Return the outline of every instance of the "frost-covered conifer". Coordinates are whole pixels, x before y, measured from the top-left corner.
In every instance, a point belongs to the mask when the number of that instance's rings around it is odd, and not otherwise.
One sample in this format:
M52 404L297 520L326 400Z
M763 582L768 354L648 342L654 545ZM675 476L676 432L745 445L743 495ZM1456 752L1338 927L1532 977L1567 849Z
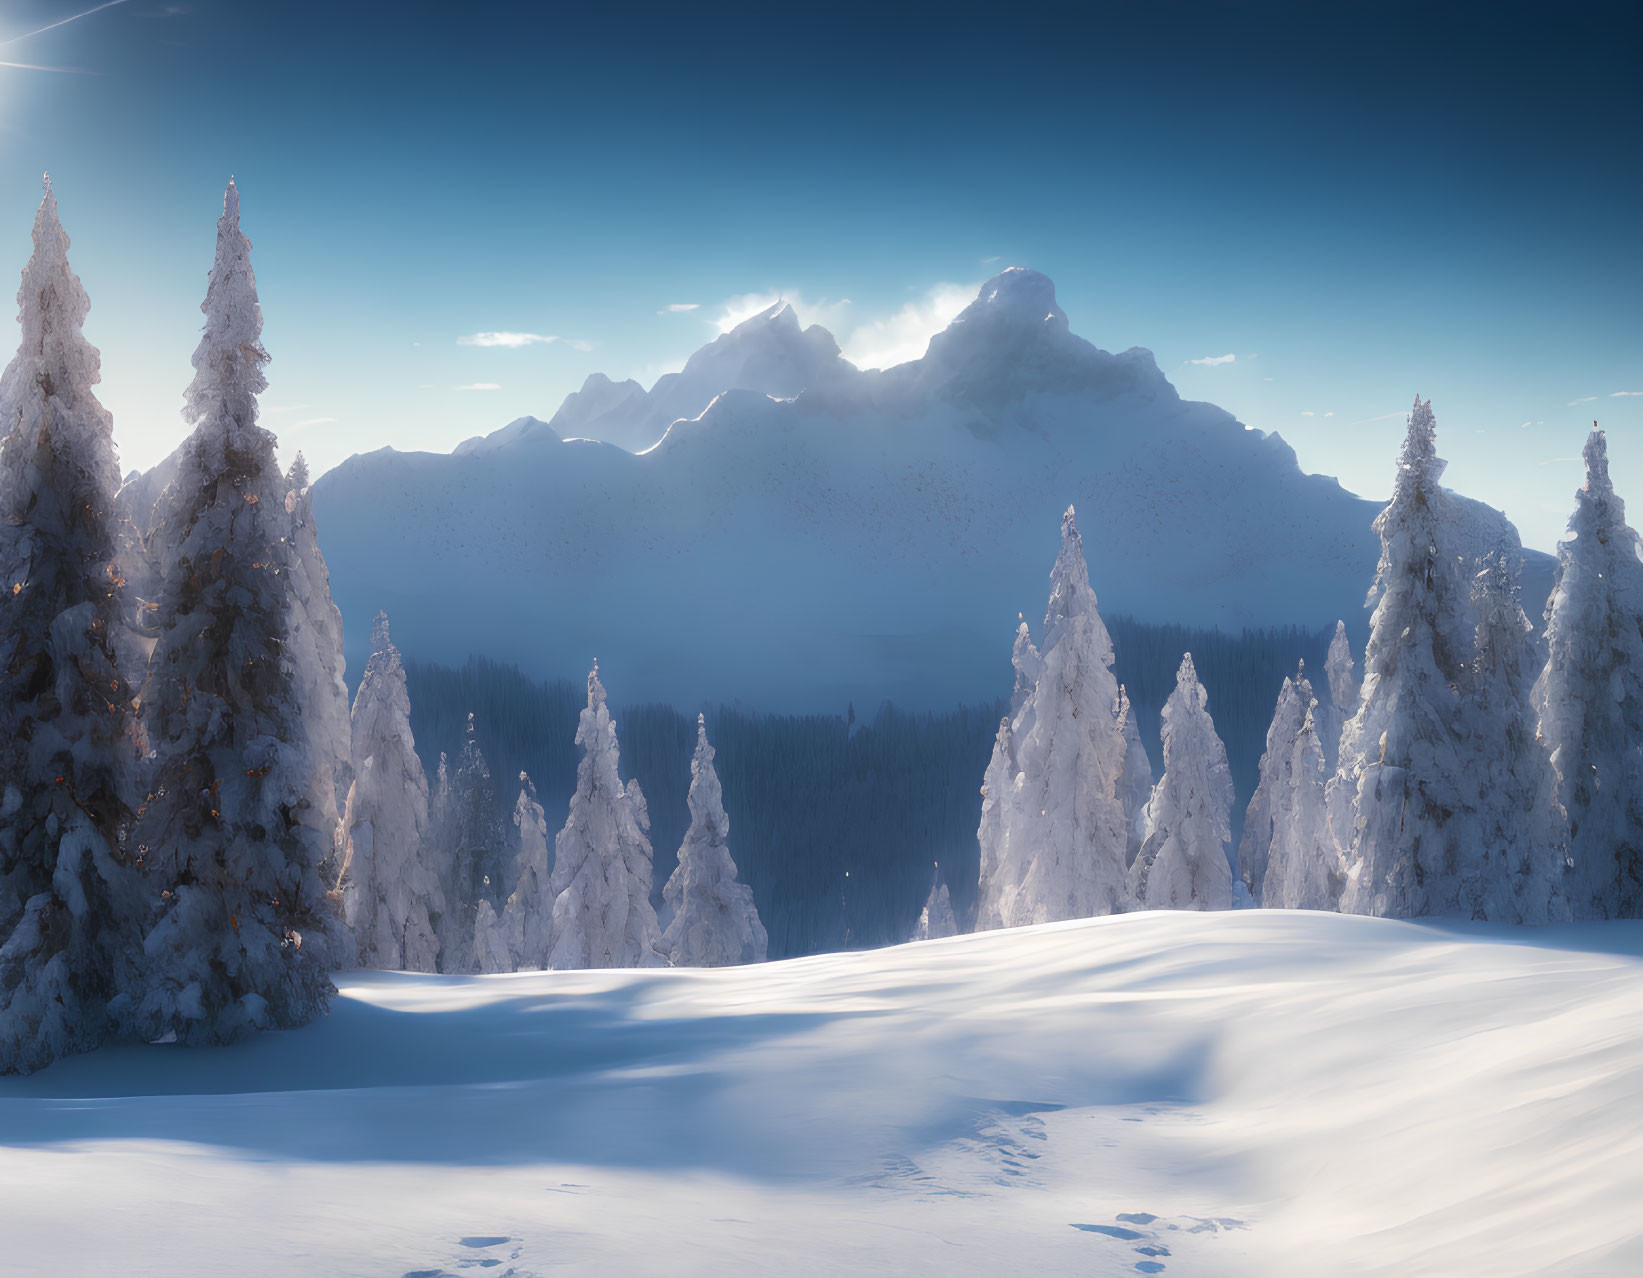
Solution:
M1260 896L1262 905L1269 908L1336 910L1342 881L1335 841L1329 827L1327 807L1328 772L1323 747L1316 726L1317 701L1313 700L1290 747L1290 762L1280 790L1274 792L1272 803L1276 819Z
M1151 762L1139 733L1134 709L1124 687L1120 684L1115 712L1125 741L1125 755L1120 790L1127 828L1126 868L1133 863L1147 835L1147 810L1154 783Z
M356 938L360 966L383 969L434 972L439 948L434 923L444 912L443 894L437 876L426 861L424 843L429 827L429 796L426 776L415 751L405 674L400 654L391 641L386 614L379 613L372 628L372 654L365 667L352 711L353 780L348 793L344 823L346 834L343 887L346 916Z
M328 899L319 866L333 851L337 819L332 786L333 759L307 716L303 683L287 648L294 609L285 478L276 464L274 435L257 425L257 396L265 387L261 321L248 241L239 228L239 192L229 183L204 310L206 322L185 401L185 418L196 424L165 496L156 538L164 579L154 619L158 636L143 697L153 758L151 789L137 831L158 916L147 937L129 1011L131 1027L149 1039L172 1033L187 1043L226 1042L259 1028L298 1026L324 1011L332 988L327 972L351 950L336 902Z
M429 839L429 862L440 871L445 908L439 922L440 970L451 974L474 971L473 947L480 903L490 902L494 914L496 904L509 889L502 882L504 830L498 815L496 794L489 767L478 744L474 714L468 715L463 751L453 774L442 754Z
M913 939L918 940L936 939L959 935L959 927L951 903L949 890L937 867L929 895L918 920Z
M1230 822L1234 792L1226 754L1207 709L1207 697L1188 653L1178 669L1177 685L1163 708L1161 733L1164 771L1151 799L1147 837L1130 871L1130 887L1137 901L1146 908L1231 909Z
M352 778L351 721L344 670L342 619L331 595L329 573L318 543L306 460L299 450L286 477L284 503L291 522L287 573L292 600L291 627L286 649L300 683L310 738L333 759L333 787L337 809L342 809Z
M108 413L95 398L100 356L81 331L90 303L67 259L68 246L49 181L33 227L33 249L18 292L22 341L0 379L0 727L0 1073L35 1069L63 1054L93 1048L108 1034L118 968L141 933L142 890L123 846L138 752L131 694L118 665L125 610L116 556L115 495L119 481Z
M551 891L551 859L545 814L528 775L520 773L521 791L516 803L513 820L519 834L519 849L515 864L515 887L499 914L488 901L480 901L476 914L474 948L479 972L496 973L548 968L551 958L551 932L554 897Z
M677 867L664 886L664 900L672 916L662 937L662 949L674 966L716 966L763 962L767 956L768 938L757 911L750 886L737 881L737 869L727 846L729 822L723 806L721 786L713 763L715 752L707 740L704 716L698 716L698 741L692 761L688 804L692 820L680 849Z
M1240 875L1256 905L1268 905L1263 896L1271 846L1278 828L1291 817L1286 807L1293 794L1292 770L1297 739L1309 714L1316 716L1317 704L1302 665L1293 678L1286 678L1279 693L1259 767L1257 787L1248 806L1237 855Z
M1342 911L1393 917L1436 915L1488 918L1486 902L1474 898L1475 880L1466 867L1478 850L1464 841L1468 823L1452 820L1467 804L1462 770L1470 763L1462 697L1471 682L1474 633L1468 585L1463 578L1451 496L1439 483L1445 463L1435 454L1435 420L1429 403L1415 400L1390 502L1374 523L1383 545L1372 597L1379 597L1372 620L1359 708L1343 731L1339 768L1328 793L1331 821L1348 876L1341 899Z
M1330 703L1317 714L1318 732L1324 744L1326 763L1332 773L1338 764L1340 737L1346 721L1355 713L1358 707L1360 688L1344 621L1338 620L1327 654L1325 671Z
M654 873L647 806L636 780L623 785L619 776L619 744L596 663L588 678L588 704L581 714L575 742L584 749L566 823L557 836L551 889L554 893L552 967L557 969L653 966L665 965L658 920L650 899Z
M1113 649L1090 585L1073 509L1063 516L1061 549L1051 576L1051 591L1033 686L1001 730L985 783L980 839L981 876L977 928L982 930L1112 913L1129 907L1125 879L1127 832L1121 789L1126 737L1114 713L1118 689L1111 670ZM1033 649L1018 632L1015 660L1021 689L1024 663Z
M1545 614L1549 659L1533 693L1540 711L1540 734L1551 751L1561 801L1567 812L1571 860L1569 895L1574 917L1643 917L1643 549L1610 480L1605 433L1594 428L1585 445L1586 480L1558 552L1558 577Z
M1474 850L1463 871L1459 899L1482 903L1474 912L1491 920L1536 923L1567 918L1567 835L1550 760L1538 735L1532 688L1538 666L1531 625L1520 604L1517 569L1522 554L1515 543L1485 555L1473 582L1472 599L1477 619L1473 679L1466 707L1472 758L1461 774L1470 791L1465 820L1471 829L1463 845Z

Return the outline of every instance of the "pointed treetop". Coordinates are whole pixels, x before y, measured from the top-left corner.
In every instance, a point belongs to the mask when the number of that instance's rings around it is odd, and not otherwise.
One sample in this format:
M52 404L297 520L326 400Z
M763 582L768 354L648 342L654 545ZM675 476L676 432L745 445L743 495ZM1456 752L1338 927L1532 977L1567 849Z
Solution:
M1062 517L1061 545L1051 576L1051 592L1047 609L1043 639L1045 652L1052 646L1061 622L1080 616L1095 609L1096 599L1089 582L1081 535L1076 523L1074 507L1069 506Z
M475 713L471 711L467 713L466 730L466 735L469 740L473 739L476 731L475 722Z
M1411 485L1418 489L1437 484L1447 463L1436 455L1436 426L1430 400L1422 401L1417 394L1408 422L1406 436L1400 453L1395 497L1406 493Z
M298 450L289 469L288 480L294 490L299 491L305 490L309 485L309 468L302 450Z
M1177 692L1193 696L1197 705L1201 707L1207 704L1207 693L1199 681L1191 654L1188 652L1183 655L1177 674Z
M1604 496L1612 491L1606 447L1606 434L1595 422L1584 446L1583 453L1586 469L1586 478L1583 490L1595 496Z
M598 662L595 658L588 677L588 709L596 710L605 706L606 702L606 691L599 677Z
M184 419L194 423L221 412L243 427L255 423L256 414L255 396L267 387L262 367L270 358L261 343L262 318L250 256L251 244L240 228L240 203L237 188L230 178L218 227L215 257L201 311L206 317L204 332L192 360L197 373L185 396Z
M389 628L389 618L385 611L380 610L372 622L371 639L373 653L384 653L389 651L392 647Z

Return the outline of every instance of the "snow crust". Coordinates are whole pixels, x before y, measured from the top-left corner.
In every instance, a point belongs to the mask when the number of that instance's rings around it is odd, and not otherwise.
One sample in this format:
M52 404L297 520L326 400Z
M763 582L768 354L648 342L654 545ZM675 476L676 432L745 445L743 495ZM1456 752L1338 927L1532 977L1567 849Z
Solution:
M1643 1106L1643 923L1603 923L1526 931L1477 925L1432 926L1304 911L1134 914L740 968L562 972L459 978L368 972L343 974L330 1018L230 1048L110 1047L29 1077L0 1079L0 1227L7 1268L32 1275L163 1274L177 1278L485 1272L626 1274L1173 1274L1230 1277L1620 1278L1643 1270L1643 1163L1636 1144Z

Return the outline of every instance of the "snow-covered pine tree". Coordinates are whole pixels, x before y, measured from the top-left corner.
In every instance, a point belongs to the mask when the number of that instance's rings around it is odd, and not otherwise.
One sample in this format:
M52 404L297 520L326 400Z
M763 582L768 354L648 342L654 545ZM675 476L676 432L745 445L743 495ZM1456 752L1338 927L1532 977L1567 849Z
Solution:
M1373 523L1383 545L1371 598L1379 597L1372 619L1359 708L1343 729L1339 768L1329 787L1330 822L1348 874L1341 898L1342 911L1391 917L1435 915L1479 916L1484 904L1462 893L1476 881L1464 869L1478 851L1462 842L1467 823L1453 820L1467 802L1461 772L1470 752L1463 728L1462 690L1470 686L1474 639L1469 588L1463 577L1450 495L1439 483L1445 464L1435 453L1435 420L1429 403L1416 399L1401 452L1392 499Z
M1120 790L1127 828L1126 868L1134 862L1147 833L1147 810L1154 784L1151 762L1139 733L1135 712L1124 687L1120 684L1115 712L1125 743L1125 755Z
M1248 805L1238 851L1239 874L1250 893L1253 905L1264 905L1263 886L1266 879L1270 848L1277 828L1289 815L1283 806L1292 792L1290 778L1295 744L1308 713L1316 714L1316 701L1302 662L1294 677L1286 677L1279 692L1259 767L1257 786Z
M661 948L674 966L717 966L764 962L769 940L754 903L751 886L737 881L737 869L727 846L729 821L723 806L721 785L714 764L715 751L707 739L704 716L698 715L698 740L691 764L691 780L687 800L692 820L678 853L677 867L664 886L663 897L671 917L663 934Z
M18 296L21 343L0 382L0 732L0 1073L37 1069L61 1055L94 1047L107 1036L119 967L141 935L143 892L124 846L138 756L132 696L117 659L124 625L123 586L116 560L115 495L119 481L110 416L95 397L101 357L81 332L90 303L67 258L68 245L48 178Z
M1624 505L1609 476L1606 435L1594 426L1584 448L1586 479L1558 553L1557 580L1546 610L1545 638L1550 657L1533 693L1540 711L1540 735L1550 750L1570 833L1570 902L1575 918L1643 918L1643 544L1626 521Z
M372 627L372 654L366 664L352 710L352 782L346 799L343 891L346 916L356 938L361 967L428 972L437 970L438 944L434 922L444 914L443 894L436 874L427 862L425 842L429 827L429 794L426 776L415 751L404 668L399 651L391 641L387 615L379 612Z
M520 772L521 788L513 818L520 840L514 871L515 888L499 914L488 901L480 901L476 914L474 944L477 970L490 973L545 969L551 964L553 897L551 890L551 859L545 814L528 775Z
M292 598L291 631L285 648L299 679L310 738L333 759L333 791L337 810L342 811L352 778L351 719L344 670L342 619L331 595L329 573L318 543L306 460L299 450L286 477L285 508L290 518L288 588Z
M1345 723L1357 710L1360 692L1358 679L1344 622L1339 619L1327 653L1325 672L1330 704L1315 715L1325 751L1326 764L1332 773L1338 764L1340 739Z
M1336 910L1342 881L1336 846L1329 827L1326 799L1329 776L1322 743L1316 727L1319 704L1313 698L1288 748L1288 766L1276 781L1269 800L1273 823L1265 872L1259 895L1263 907L1323 910Z
M1231 811L1234 793L1226 752L1207 710L1207 694L1198 679L1190 654L1185 654L1179 668L1176 687L1163 708L1161 734L1164 771L1149 805L1148 835L1130 871L1130 888L1137 902L1149 909L1229 909L1232 904L1232 878L1229 857Z
M939 939L958 935L960 930L951 903L949 890L937 863L932 880L932 886L917 923L913 940Z
M490 902L493 912L510 888L502 883L504 830L498 815L496 793L488 765L478 744L474 714L468 714L463 752L453 773L442 754L429 839L430 863L440 871L445 908L439 922L440 970L449 974L475 971L473 947L480 903Z
M1548 753L1538 735L1532 693L1538 664L1531 626L1521 607L1518 578L1521 550L1514 542L1485 555L1473 581L1472 602L1477 617L1473 679L1466 705L1473 759L1461 774L1471 793L1464 818L1472 828L1463 845L1475 850L1463 869L1459 899L1478 903L1475 914L1497 921L1541 923L1569 918L1567 887L1567 830Z
M979 837L981 867L977 927L981 930L1114 913L1131 905L1124 875L1128 838L1120 786L1124 771L1125 736L1114 714L1118 688L1111 669L1114 655L1088 576L1073 508L1063 515L1061 548L1051 575L1051 591L1032 689L1002 729L987 776ZM1016 655L1019 690L1026 653L1033 651L1018 632Z
M665 965L659 925L650 897L654 874L652 851L647 837L650 817L637 781L620 782L618 740L596 662L588 678L588 702L580 717L576 742L584 750L566 824L557 835L551 889L554 895L551 966L557 969L653 966Z
M320 877L321 862L333 852L336 824L330 753L310 729L296 654L286 650L293 612L286 480L276 464L274 435L257 425L257 396L265 387L261 321L248 241L239 228L239 192L229 182L204 310L206 322L185 404L185 419L196 424L162 504L156 539L164 579L155 616L158 637L143 698L152 753L152 787L136 828L158 917L147 937L128 1012L131 1028L150 1039L170 1033L189 1043L229 1042L259 1028L296 1026L324 1012L332 989L328 970L351 956L351 942Z

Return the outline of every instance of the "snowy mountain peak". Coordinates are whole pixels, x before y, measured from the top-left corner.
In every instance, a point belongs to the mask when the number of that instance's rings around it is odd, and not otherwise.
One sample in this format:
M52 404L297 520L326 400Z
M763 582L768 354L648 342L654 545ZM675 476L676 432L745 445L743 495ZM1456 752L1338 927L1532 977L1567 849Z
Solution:
M469 455L488 452L516 443L530 442L557 442L563 437L552 425L532 416L523 416L488 435L471 437L456 446L452 455Z
M985 283L972 303L953 321L954 325L984 323L1018 325L1031 328L1041 326L1059 332L1069 331L1068 319L1057 303L1054 282L1046 275L1026 267L1010 267Z

